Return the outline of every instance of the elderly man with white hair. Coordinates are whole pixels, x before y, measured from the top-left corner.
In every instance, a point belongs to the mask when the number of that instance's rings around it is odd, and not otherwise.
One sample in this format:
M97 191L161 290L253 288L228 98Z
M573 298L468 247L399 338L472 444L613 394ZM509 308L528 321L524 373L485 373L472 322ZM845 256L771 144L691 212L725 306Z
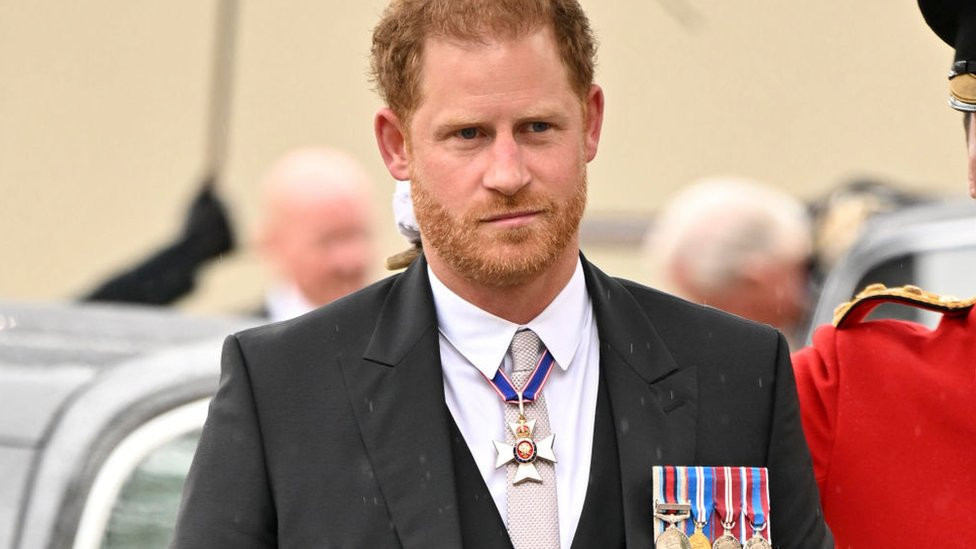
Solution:
M762 183L738 177L717 177L699 180L684 188L665 205L645 240L645 257L657 284L690 300L708 305L779 328L790 339L805 317L808 301L807 266L811 250L810 224L805 208L796 198Z
M374 257L374 238L372 232L372 184L366 171L353 157L339 150L322 147L305 147L285 153L269 170L263 180L263 219L257 235L257 246L274 279L265 299L266 314L273 322L295 317L361 288L367 283Z

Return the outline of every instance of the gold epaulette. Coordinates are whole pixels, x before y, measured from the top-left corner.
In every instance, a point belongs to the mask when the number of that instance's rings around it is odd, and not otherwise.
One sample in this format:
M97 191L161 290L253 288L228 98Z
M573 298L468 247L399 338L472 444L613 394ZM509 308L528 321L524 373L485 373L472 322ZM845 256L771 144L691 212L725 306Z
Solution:
M944 296L923 290L916 286L909 285L898 287L888 288L883 284L871 284L857 294L853 300L840 305L835 309L833 317L833 324L837 327L862 321L876 306L886 302L893 302L916 307L945 314L960 314L965 313L976 304L976 297L965 300L950 296Z

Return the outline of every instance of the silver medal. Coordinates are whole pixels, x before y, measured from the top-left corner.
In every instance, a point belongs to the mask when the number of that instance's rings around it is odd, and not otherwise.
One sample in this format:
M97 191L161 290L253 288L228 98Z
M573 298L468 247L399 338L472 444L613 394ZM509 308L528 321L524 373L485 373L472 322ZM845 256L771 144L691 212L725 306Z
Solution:
M716 539L712 546L712 549L742 549L742 545L734 536L729 533L726 533Z
M692 549L689 538L680 530L672 524L658 537L655 543L655 549Z
M772 549L771 544L764 538L760 535L755 535L746 542L745 549Z

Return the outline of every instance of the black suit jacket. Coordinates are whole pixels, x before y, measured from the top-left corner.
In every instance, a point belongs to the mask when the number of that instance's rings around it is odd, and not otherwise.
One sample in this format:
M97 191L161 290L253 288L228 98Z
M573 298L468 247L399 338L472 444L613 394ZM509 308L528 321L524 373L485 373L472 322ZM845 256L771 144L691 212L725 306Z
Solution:
M174 545L179 548L460 547L461 540L450 438L450 419L444 401L436 317L423 258L404 272L298 319L248 330L226 339L221 379L184 492ZM600 360L607 385L618 444L625 533L628 547L653 548L651 474L653 464L768 466L773 539L780 547L827 547L833 545L821 515L808 449L803 437L793 376L784 339L774 330L607 275L582 260L600 335Z

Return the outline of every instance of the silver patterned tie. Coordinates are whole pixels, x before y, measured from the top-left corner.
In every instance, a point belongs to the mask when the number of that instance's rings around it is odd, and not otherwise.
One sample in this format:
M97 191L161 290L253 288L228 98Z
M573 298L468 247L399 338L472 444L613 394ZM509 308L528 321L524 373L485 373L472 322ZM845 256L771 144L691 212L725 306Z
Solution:
M517 466L514 462L507 465L507 498L508 530L515 549L559 549L559 528L556 483L554 465L544 460L536 460L535 463L543 482L523 482L518 485L512 485ZM512 381L518 389L523 386L538 362L543 346L537 334L525 328L514 335L510 348L513 361ZM538 440L550 435L550 425L544 395L539 394L534 402L525 405L525 415L528 420L536 420L533 438ZM519 408L508 404L505 408L505 420L507 425L518 422ZM510 429L506 428L508 442L514 444L515 438Z

